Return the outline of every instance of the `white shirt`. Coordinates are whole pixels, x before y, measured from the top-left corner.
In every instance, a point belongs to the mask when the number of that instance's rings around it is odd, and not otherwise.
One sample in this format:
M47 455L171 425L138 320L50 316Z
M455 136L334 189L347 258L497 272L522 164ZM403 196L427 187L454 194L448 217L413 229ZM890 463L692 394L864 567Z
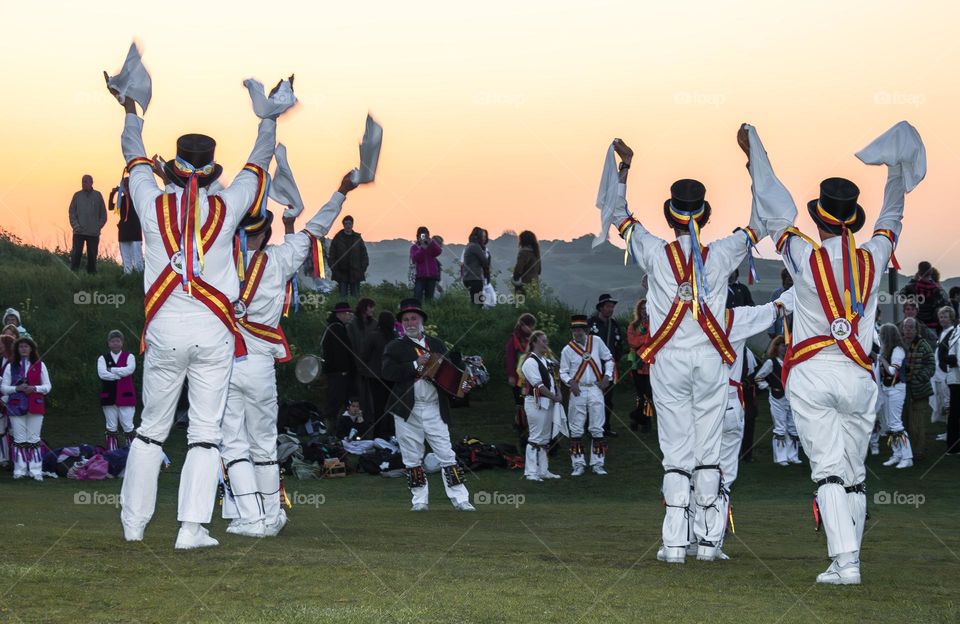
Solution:
M0 382L0 390L3 394L8 395L15 393L17 390L14 384L16 380L12 372L17 366L12 361L4 370L2 378ZM51 391L52 387L46 366L41 361L41 384L36 387L36 392L42 394L47 394ZM16 375L18 377L21 371L18 369Z
M592 342L592 348L590 352L590 357L601 370L603 375L608 381L612 381L613 369L612 355L602 340L596 336L587 336L587 343ZM568 386L585 358L576 353L568 343L561 352L560 375L561 381ZM600 380L596 376L591 366L587 366L579 381L580 386L589 386L598 384ZM580 347L586 349L586 343Z
M283 311L287 283L297 271L310 253L310 237L303 231L297 233L286 235L282 244L267 246L264 251L268 258L263 275L253 299L247 309L247 320L272 327L278 327ZM319 239L327 233L341 210L345 196L336 191L330 199L306 225L305 230ZM245 340L248 352L282 358L285 354L283 346L271 343L253 335L241 326L240 330ZM248 271L254 254L247 253L247 267Z
M132 353L128 353L127 362L126 366L122 367L116 366L112 368L108 369L103 355L99 356L97 362L98 375L101 380L108 381L115 381L132 375L136 369L136 359ZM121 352L115 353L111 352L110 355L114 364L118 363Z
M414 384L414 398L416 403L438 403L438 396L436 387L430 381L423 379L417 379ZM429 351L424 336L418 339L407 337L422 348ZM416 361L413 362L414 367L418 367Z
M253 201L258 188L257 175L244 170L237 174L230 185L216 193L225 203L225 216L222 228L209 250L204 255L203 280L222 293L232 302L238 300L239 282L233 256L233 241L236 228ZM162 242L156 210L156 198L165 192L157 186L152 170L145 166L136 166L129 174L129 189L133 203L141 222L145 249L144 285L146 292L169 263L169 259ZM202 302L190 296L179 284L157 313L157 319L164 316L184 320L193 317L207 318L220 322ZM265 119L260 122L257 139L248 161L267 170L276 144L276 121ZM142 139L142 119L132 114L127 114L121 140L123 155L127 162L134 158L147 156ZM206 220L209 210L207 199L208 190L200 187L197 201L200 208L201 222ZM183 189L176 187L178 219L180 212L179 207Z

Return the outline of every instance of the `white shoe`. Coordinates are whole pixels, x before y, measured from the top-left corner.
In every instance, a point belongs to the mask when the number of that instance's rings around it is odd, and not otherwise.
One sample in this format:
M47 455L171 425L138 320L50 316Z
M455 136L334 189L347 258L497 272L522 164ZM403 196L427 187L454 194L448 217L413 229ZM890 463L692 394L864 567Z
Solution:
M467 512L475 512L476 510L474 506L468 501L464 501L460 502L454 502L453 504L454 508L458 511Z
M264 519L252 522L232 522L226 530L227 533L242 536L258 538L266 536Z
M411 509L412 512L424 512L428 511L428 505L424 503L425 504L414 504Z
M775 463L779 466L783 466L784 467L789 465L787 461L783 461L781 462L777 462Z
M946 433L941 433L943 434L938 434L936 437L936 441L946 441L947 435Z
M697 555L698 545L697 543L689 543L686 547L685 552L687 556L694 557Z
M730 557L723 551L721 547L717 547L717 549L716 560L720 560L725 561L730 560Z
M524 476L525 480L537 482L541 482L544 480L538 475L526 475Z
M585 467L581 465L577 465L572 469L571 476L574 477L578 477L583 475L585 471Z
M608 474L606 470L605 470L603 466L593 466L592 469L593 473L599 475L606 475Z
M194 525L194 527L182 526L179 531L175 545L175 549L181 550L217 546L219 543L216 539L210 536L206 528L201 525L192 523L184 523L184 525Z
M141 525L130 525L122 523L125 541L142 541L144 533L145 526Z
M44 477L42 473L38 474L35 474L31 475L34 480L39 481L43 481Z
M913 466L913 459L902 459L896 466L897 469L909 468Z
M560 479L561 477L560 475L553 473L549 471L545 471L539 475L541 479L545 480Z
M883 463L884 466L893 466L897 464L901 461L899 457L893 456L891 456L888 460Z
M265 537L273 537L277 536L287 523L287 517L285 512L281 509L276 521L272 523L266 523L264 533Z
M861 581L860 569L859 562L852 563L845 566L841 566L833 561L826 571L818 575L816 579L816 583L838 585L859 585Z
M789 460L790 465L791 464L801 464L803 463L802 460L798 459L793 459Z
M19 479L26 476L26 472L19 472L21 473L14 472L13 474L13 478L14 480Z
M706 561L715 561L718 557L718 547L705 543L698 544L697 553L697 560Z
M686 550L684 547L669 547L661 546L657 553L657 560L673 564L682 564L685 562Z

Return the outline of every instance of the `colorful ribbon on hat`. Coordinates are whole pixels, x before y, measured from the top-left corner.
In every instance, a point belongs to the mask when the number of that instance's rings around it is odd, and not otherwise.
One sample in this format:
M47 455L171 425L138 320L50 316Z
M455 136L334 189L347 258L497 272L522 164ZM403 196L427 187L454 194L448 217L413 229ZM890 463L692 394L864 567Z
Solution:
M212 174L215 168L213 161L202 167L195 167L185 160L178 156L175 160L173 165L177 172L187 177L181 199L180 231L181 235L181 249L183 253L184 269L181 282L185 291L191 292L191 286L195 276L202 274L204 266L204 258L203 247L200 243L201 231L200 205L197 200L199 193L199 186L198 179Z
M688 213L677 210L671 200L668 210L671 216L678 224L687 226L691 237L691 253L693 260L693 278L692 282L693 296L693 315L695 319L699 319L700 311L704 298L709 297L709 288L705 278L705 273L700 238L699 225L697 220L704 212L707 204L703 203L698 209Z
M749 270L748 279L748 284L752 285L759 280L755 262L754 255L758 241L758 235L751 227L747 226L746 228L738 228L734 231L739 231L743 232L746 238L748 265Z
M841 227L842 249L842 258L844 274L844 287L843 296L846 315L849 321L856 315L862 315L864 310L862 293L860 287L859 267L856 258L856 244L854 236L848 227L856 221L857 215L855 211L847 220L841 220L827 212L818 201L816 208L818 216L828 225Z

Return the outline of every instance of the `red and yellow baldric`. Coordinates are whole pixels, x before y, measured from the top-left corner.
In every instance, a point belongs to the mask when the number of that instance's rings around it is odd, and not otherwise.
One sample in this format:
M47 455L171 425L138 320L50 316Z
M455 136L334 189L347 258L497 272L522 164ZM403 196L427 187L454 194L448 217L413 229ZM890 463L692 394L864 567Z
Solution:
M581 363L571 380L578 383L588 368L594 372L596 382L600 382L603 377L603 373L598 363L592 355L593 349L593 335L587 335L586 346L580 346L577 342L572 340L568 344L577 356L581 356Z
M290 349L284 334L280 326L272 327L268 325L250 320L247 313L256 295L257 290L263 277L270 256L260 250L253 254L247 277L241 285L240 300L243 304L244 314L237 322L243 328L256 337L269 343L283 346L284 356L277 358L277 362L285 362L291 359Z
M846 320L850 330L845 337L838 338L831 334L811 337L796 344L790 345L783 366L782 379L785 385L791 367L813 357L825 348L836 345L844 355L872 375L872 365L869 357L857 340L858 326L861 316L858 312L854 312L847 304L851 298L842 299L832 268L827 250L814 243L814 249L810 257L810 265L816 290L825 315L831 326L839 320ZM857 262L853 272L858 281L852 287L866 300L869 296L875 274L873 259L869 252L858 248L854 253ZM845 283L845 292L850 292L852 286Z
M314 276L318 279L324 279L324 274L325 270L323 257L322 241L307 231L303 231L309 237L310 254ZM285 291L283 311L283 318L288 317L292 305L295 312L299 309L298 301L299 295L299 291L297 274L296 272L286 284Z
M745 403L742 382L731 378L729 380L729 385L735 388L741 407L745 407ZM729 336L733 325L735 314L735 310L731 308L725 309L725 332L727 336Z
M694 291L692 300L683 301L677 296L668 312L665 320L654 334L646 347L640 352L639 357L645 362L652 364L656 354L669 340L677 330L686 314L692 309L698 295ZM696 320L725 363L732 365L736 359L736 355L729 341L727 333L714 317L708 306L704 305L697 316ZM691 283L694 279L693 256L684 260L679 241L673 241L665 247L678 288L683 283ZM701 254L705 263L709 251L708 247L704 247Z

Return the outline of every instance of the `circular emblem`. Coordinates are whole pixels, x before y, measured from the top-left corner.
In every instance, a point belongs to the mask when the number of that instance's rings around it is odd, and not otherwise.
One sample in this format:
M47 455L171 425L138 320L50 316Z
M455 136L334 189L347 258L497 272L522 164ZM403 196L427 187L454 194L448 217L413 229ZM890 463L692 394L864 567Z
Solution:
M850 337L852 330L852 324L845 318L841 317L833 320L830 327L830 331L833 338L839 341L845 340Z
M693 299L693 290L692 285L688 282L682 282L678 287L677 296L681 302L691 302Z
M235 318L239 319L244 317L247 312L247 306L242 300L238 300L233 303L234 313Z
M183 275L184 273L184 261L182 252L176 251L170 258L170 265L173 271L178 274Z
M582 356L582 360L584 361L588 361L591 359L591 355L590 353L586 353Z

